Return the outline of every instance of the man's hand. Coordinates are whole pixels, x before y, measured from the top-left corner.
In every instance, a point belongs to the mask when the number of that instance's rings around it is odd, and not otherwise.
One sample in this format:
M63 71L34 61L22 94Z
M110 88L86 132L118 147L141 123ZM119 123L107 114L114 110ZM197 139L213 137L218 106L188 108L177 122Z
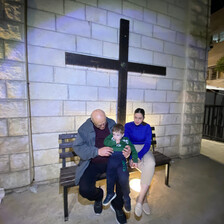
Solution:
M101 156L109 156L113 153L113 149L110 147L101 147L103 148L99 148L98 151L98 155Z
M125 146L124 150L122 152L125 158L128 158L129 157L131 153L131 149L129 145Z

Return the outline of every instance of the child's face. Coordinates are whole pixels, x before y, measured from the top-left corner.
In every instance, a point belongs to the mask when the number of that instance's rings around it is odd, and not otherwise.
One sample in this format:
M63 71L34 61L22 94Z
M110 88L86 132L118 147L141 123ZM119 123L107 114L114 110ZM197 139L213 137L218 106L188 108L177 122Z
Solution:
M113 132L113 137L115 140L119 140L125 135L119 132Z

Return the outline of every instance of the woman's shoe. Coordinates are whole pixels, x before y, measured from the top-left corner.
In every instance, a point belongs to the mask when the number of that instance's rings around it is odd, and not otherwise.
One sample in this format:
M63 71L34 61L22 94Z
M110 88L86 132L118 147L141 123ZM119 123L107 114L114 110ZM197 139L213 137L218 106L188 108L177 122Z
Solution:
M150 215L151 212L149 206L147 202L146 202L144 203L143 203L142 207L144 212L146 215Z
M137 202L135 208L135 214L138 218L139 217L142 215L142 204Z

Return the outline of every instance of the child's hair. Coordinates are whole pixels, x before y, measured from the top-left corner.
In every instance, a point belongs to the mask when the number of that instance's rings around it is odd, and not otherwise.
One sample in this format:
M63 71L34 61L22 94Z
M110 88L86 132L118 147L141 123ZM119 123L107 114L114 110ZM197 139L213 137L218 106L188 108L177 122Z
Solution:
M112 132L121 132L119 133L124 134L124 126L123 125L118 123L117 125L116 123L112 129Z

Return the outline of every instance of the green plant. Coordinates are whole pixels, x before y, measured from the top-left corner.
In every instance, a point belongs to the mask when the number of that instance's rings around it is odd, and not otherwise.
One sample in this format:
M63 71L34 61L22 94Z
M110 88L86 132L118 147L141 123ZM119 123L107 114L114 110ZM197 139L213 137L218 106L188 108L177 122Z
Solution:
M215 70L219 72L224 72L224 56L222 57L217 61L216 65Z

